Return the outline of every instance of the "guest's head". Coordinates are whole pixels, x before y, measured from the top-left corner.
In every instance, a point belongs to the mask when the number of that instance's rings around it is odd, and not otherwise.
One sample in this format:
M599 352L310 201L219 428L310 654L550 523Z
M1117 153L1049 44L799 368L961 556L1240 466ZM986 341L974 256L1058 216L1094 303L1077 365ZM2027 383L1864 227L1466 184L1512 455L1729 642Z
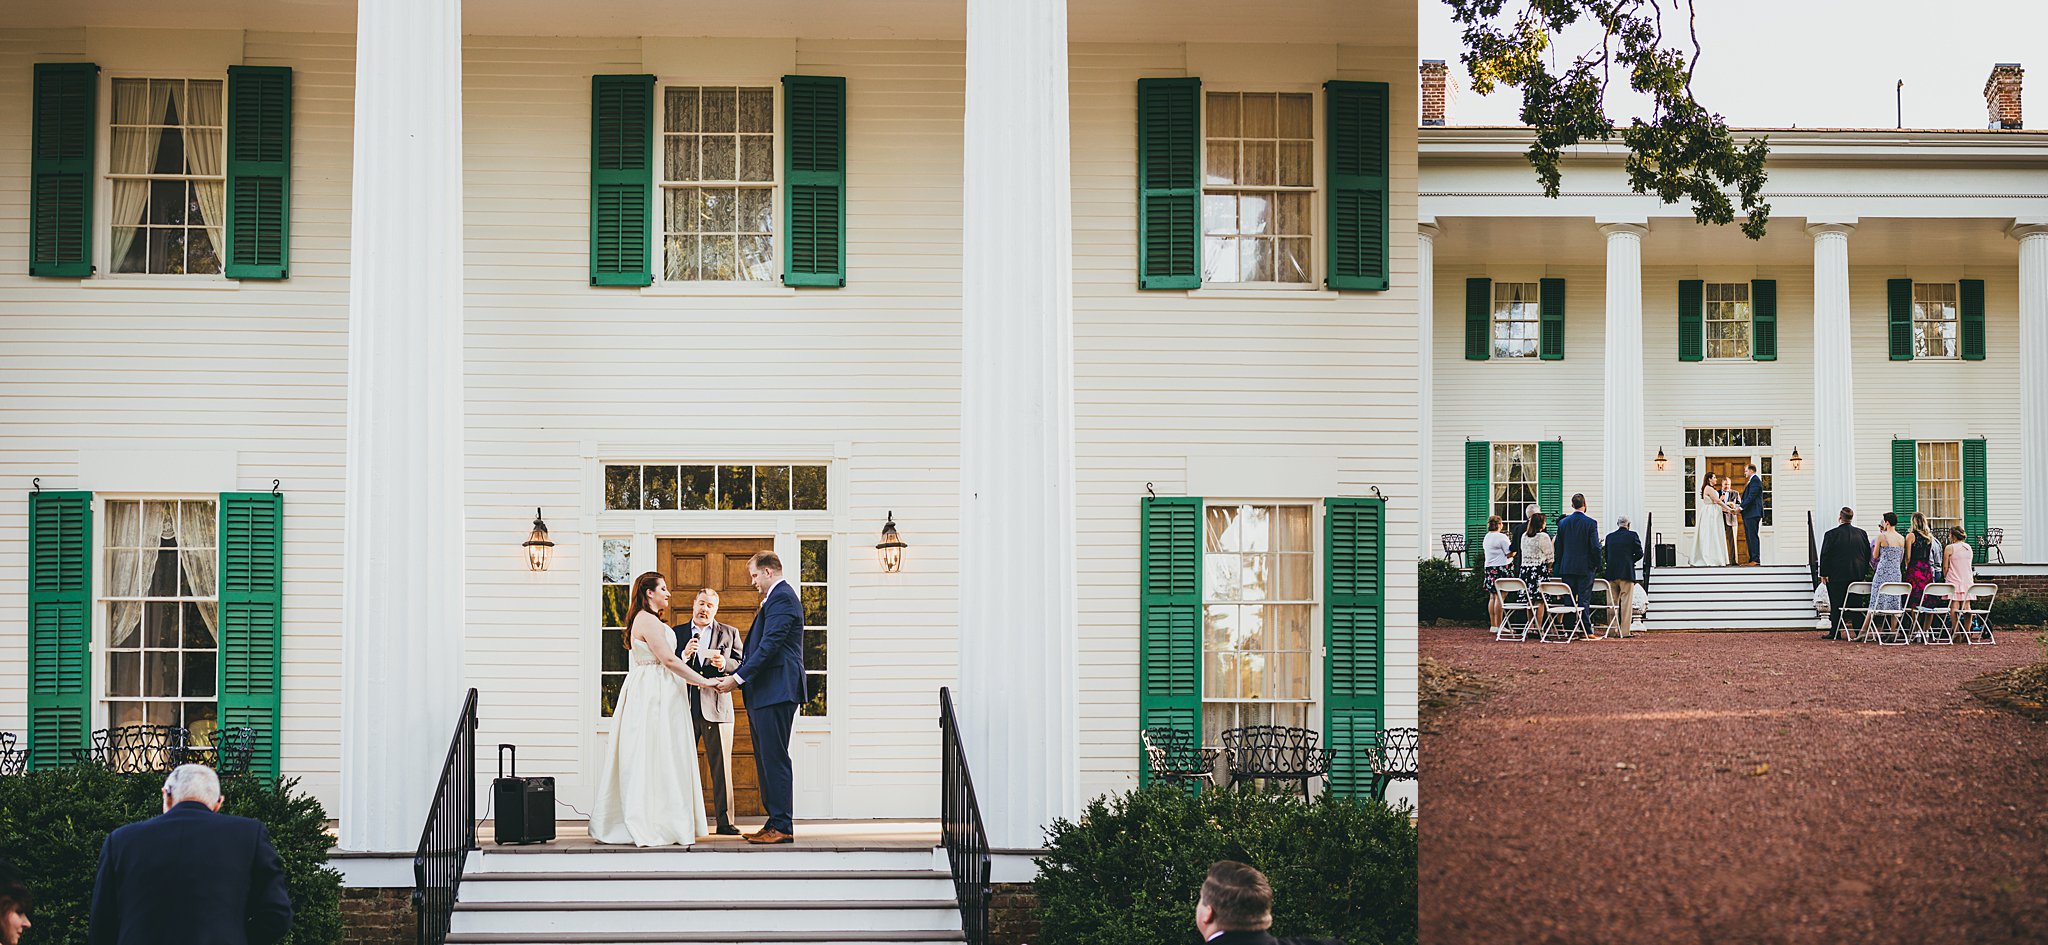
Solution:
M780 558L772 551L760 551L751 556L747 564L749 581L761 594L766 595L782 577L783 565Z
M1881 516L1882 527L1889 530L1896 530L1898 525L1898 520L1896 512L1887 511Z
M1271 926L1272 889L1266 877L1256 868L1241 862L1222 860L1212 866L1202 885L1195 912L1195 923L1205 940L1222 931L1259 932Z
M168 811L176 804L188 802L199 803L216 812L223 802L218 776L212 768L199 764L183 764L175 768L166 779L162 788L163 810Z
M1498 515L1491 515L1488 520L1487 529L1489 533L1503 530L1504 526L1504 520Z
M34 896L21 874L11 863L0 861L0 945L18 945L22 932L32 926L27 912L34 906Z
M1631 529L1631 523L1629 518L1625 516L1617 517L1617 525L1620 530L1627 531Z
M1525 536L1533 536L1543 531L1546 523L1546 516L1540 511L1534 511L1530 515L1524 530Z
M1925 515L1921 512L1915 511L1911 517L1911 530L1913 534L1932 540L1932 533Z
M1577 511L1584 511L1586 507L1586 499L1582 493L1576 493L1571 497L1572 508Z
M666 612L669 603L670 593L664 577L657 571L649 571L641 574L634 581L631 592L632 600L621 631L622 645L629 650L631 646L631 629L639 613L648 612L659 618Z
M1540 506L1532 503L1526 506L1524 518L1525 521L1535 517L1540 513Z
M1968 538L1967 534L1964 529L1959 527L1951 527L1948 534L1948 540L1952 543L1957 543L1966 542Z
M1849 524L1853 521L1854 515L1853 509L1846 506L1840 509L1838 517L1841 524Z

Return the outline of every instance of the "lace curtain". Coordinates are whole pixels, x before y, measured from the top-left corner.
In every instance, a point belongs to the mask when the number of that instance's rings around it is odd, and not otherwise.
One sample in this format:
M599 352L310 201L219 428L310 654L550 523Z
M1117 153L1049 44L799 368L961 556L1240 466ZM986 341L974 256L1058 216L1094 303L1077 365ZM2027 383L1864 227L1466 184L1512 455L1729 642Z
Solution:
M215 597L217 568L216 509L212 502L120 502L109 502L109 545L112 549L107 596L119 598L166 597L180 594L177 587L151 588L161 555L175 554L187 596ZM109 646L115 648L136 648L144 611L143 600L115 600L112 605ZM218 641L218 601L204 601L193 604L213 641Z
M189 95L185 84L180 83L174 95L182 123L183 140L189 172L198 177L217 177L224 174L223 122L224 106L219 81L196 81L189 82ZM225 265L227 250L224 237L225 209L225 180L193 180L193 191L215 255Z
M113 84L113 133L109 167L114 174L147 174L153 172L162 138L162 129L153 127L119 127L123 125L159 124L165 121L174 87L182 87L182 83L141 80L116 80ZM112 216L112 261L117 270L131 248L147 210L150 184L142 180L123 180L114 182Z

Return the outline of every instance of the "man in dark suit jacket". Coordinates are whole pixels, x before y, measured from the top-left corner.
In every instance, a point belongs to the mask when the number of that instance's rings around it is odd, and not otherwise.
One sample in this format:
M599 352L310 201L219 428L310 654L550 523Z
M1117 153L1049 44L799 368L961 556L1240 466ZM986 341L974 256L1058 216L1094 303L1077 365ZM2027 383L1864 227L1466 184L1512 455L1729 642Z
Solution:
M293 915L282 865L261 821L218 814L222 801L218 778L210 767L184 764L173 771L163 786L163 815L114 830L103 846L92 898L88 938L90 945L272 945L289 933Z
M1825 534L1820 552L1819 563L1821 579L1828 590L1831 608L1830 630L1823 639L1835 639L1843 632L1842 613L1850 584L1867 579L1872 546L1866 532L1852 525L1854 512L1850 507L1843 507L1839 513L1839 525Z
M1631 635L1634 591L1637 572L1637 564L1643 557L1643 547L1640 537L1630 529L1630 522L1625 516L1617 520L1617 529L1606 537L1604 550L1605 564L1603 576L1610 584L1610 602L1618 638L1628 639Z
M1271 922L1272 890L1266 877L1256 868L1240 862L1225 860L1213 864L1202 886L1195 911L1195 924L1204 941L1221 945L1341 945L1334 940L1306 938L1276 938L1269 933Z
M1590 634L1591 620L1587 606L1590 600L1593 579L1599 568L1601 548L1597 522L1586 512L1586 501L1583 494L1574 494L1572 498L1573 511L1559 522L1555 540L1555 559L1554 570L1558 577L1570 585L1576 602L1581 608L1578 621L1581 633Z
M695 739L707 760L712 788L717 835L738 835L741 831L731 822L731 779L732 727L735 720L731 692L706 692L692 685L687 688ZM682 644L681 656L691 668L710 679L724 676L741 661L743 650L738 629L716 620L720 600L716 590L704 587L695 598L691 619L673 628Z
M793 780L789 749L794 719L801 704L806 700L803 609L798 592L784 579L781 559L771 551L757 552L748 562L749 580L763 597L747 638L747 653L731 675L718 680L718 687L727 693L736 687L743 693L750 724L762 800L768 815L764 828L746 839L753 844L793 843Z
M1752 463L1744 466L1748 478L1740 503L1742 520L1749 558L1746 564L1752 566L1761 564L1760 545L1760 530L1761 520L1764 515L1763 486L1756 465Z

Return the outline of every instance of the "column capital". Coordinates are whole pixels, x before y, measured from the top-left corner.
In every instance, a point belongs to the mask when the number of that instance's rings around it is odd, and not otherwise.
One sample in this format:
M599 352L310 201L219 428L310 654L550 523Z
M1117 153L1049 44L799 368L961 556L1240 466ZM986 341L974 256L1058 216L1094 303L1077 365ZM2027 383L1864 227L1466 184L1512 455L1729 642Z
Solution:
M1619 236L1632 236L1639 239L1647 234L1648 230L1646 224L1631 222L1612 222L1600 224L1598 228L1602 234L1611 240Z
M1441 231L1439 225L1431 220L1423 220L1418 223L1418 232L1421 237L1427 239L1433 239L1439 235Z
M1839 234L1845 237L1856 229L1857 221L1852 219L1844 221L1812 222L1805 227L1807 234L1816 239L1828 234Z
M2008 227L2006 232L2009 237L2016 240L2026 241L2034 238L2048 236L2048 223L2017 221Z

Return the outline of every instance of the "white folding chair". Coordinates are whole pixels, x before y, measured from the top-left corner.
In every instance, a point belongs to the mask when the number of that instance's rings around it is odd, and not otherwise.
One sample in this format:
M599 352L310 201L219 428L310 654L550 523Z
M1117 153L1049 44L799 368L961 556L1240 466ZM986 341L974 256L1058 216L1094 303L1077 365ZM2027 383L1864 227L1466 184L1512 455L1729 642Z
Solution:
M1905 645L1910 642L1906 600L1912 590L1911 585L1903 582L1887 582L1875 587L1868 609L1869 624L1864 638L1882 645ZM1880 602L1885 598L1891 598L1892 602Z
M1954 641L1954 620L1951 611L1951 603L1957 593L1956 586L1945 582L1934 582L1924 588L1920 605L1912 611L1911 635L1923 644L1951 645Z
M1533 609L1527 582L1517 578L1499 578L1494 583L1494 595L1499 602L1502 615L1501 625L1495 628L1495 640L1526 640L1533 620Z
M1588 633L1588 639L1595 635L1603 639L1612 638L1615 634L1614 620L1616 616L1614 598L1610 582L1603 578L1595 578L1592 583L1589 599L1585 606L1590 615L1592 631Z
M1863 632L1863 625L1868 612L1873 586L1871 582L1864 581L1851 583L1844 598L1842 612L1835 621L1840 633L1848 641L1861 641ZM1862 606L1852 606L1852 601L1861 598Z
M1561 580L1550 579L1540 582L1536 591L1544 602L1544 612L1538 633L1539 642L1571 642L1576 635L1580 615L1583 609L1573 593L1570 585Z
M1968 644L1995 644L1991 621L1991 612L1998 588L1995 584L1973 583L1964 594L1965 607L1960 613L1960 624L1957 630Z

